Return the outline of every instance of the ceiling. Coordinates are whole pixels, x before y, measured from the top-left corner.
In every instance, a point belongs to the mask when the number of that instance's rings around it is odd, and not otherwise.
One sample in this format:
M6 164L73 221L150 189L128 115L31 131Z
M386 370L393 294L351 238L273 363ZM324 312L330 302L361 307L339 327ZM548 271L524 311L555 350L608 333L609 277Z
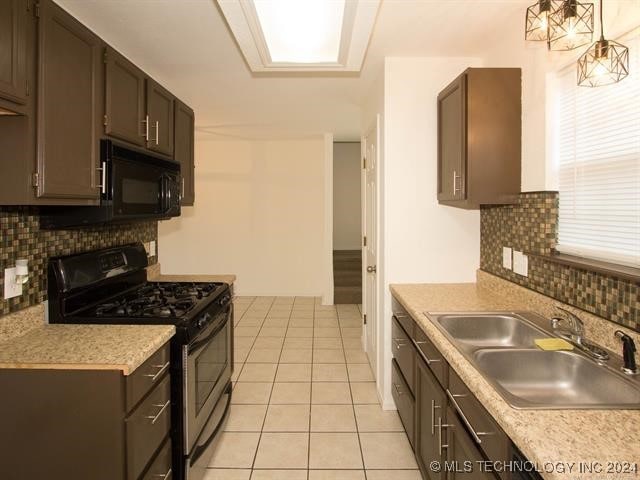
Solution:
M385 56L480 56L489 44L500 40L502 22L524 25L524 12L531 0L383 0L362 70L359 74L255 74L250 71L226 24L215 0L55 0L148 73L195 109L199 138L289 138L331 132L337 140L360 140L360 106L382 70ZM514 33L515 38L503 39L512 42L523 42L521 33Z

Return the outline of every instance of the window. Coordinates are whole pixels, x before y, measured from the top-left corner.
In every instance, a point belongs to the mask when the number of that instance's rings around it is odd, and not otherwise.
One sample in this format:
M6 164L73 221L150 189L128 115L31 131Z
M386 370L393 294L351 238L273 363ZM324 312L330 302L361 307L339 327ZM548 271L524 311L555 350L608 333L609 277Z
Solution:
M591 88L577 86L575 66L561 72L557 78L556 99L555 159L558 172L558 185L560 194L558 248L560 252L636 267L640 266L640 36L623 42L629 47L630 61L630 75L619 83L605 87Z

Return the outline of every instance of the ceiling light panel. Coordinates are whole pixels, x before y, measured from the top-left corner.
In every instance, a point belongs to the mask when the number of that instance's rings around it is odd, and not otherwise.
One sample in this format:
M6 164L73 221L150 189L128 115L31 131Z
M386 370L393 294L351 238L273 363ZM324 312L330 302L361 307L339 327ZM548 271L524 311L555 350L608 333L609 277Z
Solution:
M356 72L361 70L381 0L216 0L251 70L255 72L297 72L331 71Z
M254 4L256 12L269 53L272 62L301 63L323 63L338 62L345 6L345 0L255 0Z

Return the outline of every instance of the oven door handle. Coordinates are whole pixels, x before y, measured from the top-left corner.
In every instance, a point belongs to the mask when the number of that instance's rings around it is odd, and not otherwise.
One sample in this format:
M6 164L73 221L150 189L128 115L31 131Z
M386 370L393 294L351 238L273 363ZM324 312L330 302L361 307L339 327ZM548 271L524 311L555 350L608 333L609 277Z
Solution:
M216 327L213 331L202 340L198 340L188 346L188 354L191 354L210 342L210 340L218 334L228 324L229 320L228 315L230 310L227 308L224 313L225 319L221 324Z
M226 389L228 394L227 403L224 410L219 422L207 440L202 444L195 448L192 457L192 463L196 461L209 446L214 439L222 428L224 424L224 421L228 414L230 409L233 389L230 383Z

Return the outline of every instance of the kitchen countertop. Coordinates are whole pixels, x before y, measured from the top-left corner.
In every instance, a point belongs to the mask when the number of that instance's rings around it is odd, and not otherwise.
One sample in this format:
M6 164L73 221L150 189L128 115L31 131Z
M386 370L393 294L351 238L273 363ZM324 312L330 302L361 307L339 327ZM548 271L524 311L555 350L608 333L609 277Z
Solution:
M230 274L211 275L207 274L162 274L160 270L160 264L155 264L147 267L147 276L149 281L176 282L223 282L232 285L236 280L236 275Z
M524 300L526 293L509 295L511 286L505 286L505 291L495 287L500 283L492 280L485 286L479 283L457 284L422 284L390 285L391 293L407 310L444 356L452 367L526 457L537 464L544 479L594 480L640 478L640 472L623 474L609 473L579 473L580 461L590 465L597 461L606 470L609 461L614 466L624 462L640 464L640 410L517 410L508 405L496 391L438 329L424 313L476 311L522 310L547 311L550 307L541 303L539 308L534 308L530 299ZM569 466L573 463L573 470L569 472Z
M176 328L172 325L98 325L44 324L31 329L22 335L0 343L0 368L51 369L121 370L124 375L129 375L174 335Z

